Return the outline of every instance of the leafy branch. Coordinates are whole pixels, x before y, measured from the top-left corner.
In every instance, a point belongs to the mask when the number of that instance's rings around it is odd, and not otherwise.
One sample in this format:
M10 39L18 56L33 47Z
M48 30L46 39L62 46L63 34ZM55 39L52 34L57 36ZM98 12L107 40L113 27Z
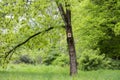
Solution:
M7 52L5 52L5 56L4 57L6 62L6 58L7 60L8 56L10 56L9 59L10 59L13 54L14 51L19 47L23 45L36 36L42 33L47 32L53 29L55 27L51 27L43 31L41 31L32 35L33 36L28 37L27 39L13 47L12 49Z

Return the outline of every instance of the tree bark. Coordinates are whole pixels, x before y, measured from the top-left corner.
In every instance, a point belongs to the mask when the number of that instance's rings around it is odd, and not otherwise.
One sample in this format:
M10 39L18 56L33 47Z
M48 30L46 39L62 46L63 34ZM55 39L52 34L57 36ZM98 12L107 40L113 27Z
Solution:
M70 75L72 76L76 74L77 74L77 66L76 53L75 47L73 34L72 30L71 19L71 10L67 7L71 7L70 6L68 3L66 6L66 10L65 12L61 3L57 3L58 8L60 12L62 18L65 24L66 29L67 41L69 53L70 65Z
M69 53L70 63L70 75L75 75L77 72L77 66L76 53L75 47L73 34L72 31L72 26L71 25L67 25L66 33L67 35L67 41Z

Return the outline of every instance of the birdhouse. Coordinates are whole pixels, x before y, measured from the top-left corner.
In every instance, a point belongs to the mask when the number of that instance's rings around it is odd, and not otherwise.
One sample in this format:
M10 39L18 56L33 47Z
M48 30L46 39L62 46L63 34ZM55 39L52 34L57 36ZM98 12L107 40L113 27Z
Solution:
M71 33L68 33L68 38L72 37L71 36Z

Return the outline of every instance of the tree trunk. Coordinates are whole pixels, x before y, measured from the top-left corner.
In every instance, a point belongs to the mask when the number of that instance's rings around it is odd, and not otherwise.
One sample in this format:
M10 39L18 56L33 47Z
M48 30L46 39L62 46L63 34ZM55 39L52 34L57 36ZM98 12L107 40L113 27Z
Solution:
M69 53L70 65L70 75L75 75L77 72L77 65L76 54L74 42L74 39L72 31L72 26L71 25L67 25L66 33L67 35L67 40Z
M70 8L70 4L67 4L66 2L66 11L64 11L64 9L61 3L57 3L58 8L60 12L62 18L65 24L66 33L67 37L67 41L69 53L70 65L70 75L72 76L76 74L77 74L77 66L76 53L74 42L74 39L72 31L71 18L71 10L68 8Z

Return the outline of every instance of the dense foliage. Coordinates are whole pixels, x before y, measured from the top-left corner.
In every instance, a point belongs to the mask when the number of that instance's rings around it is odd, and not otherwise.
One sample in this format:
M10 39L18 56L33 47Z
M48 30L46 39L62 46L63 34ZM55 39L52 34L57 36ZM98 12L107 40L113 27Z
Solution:
M0 54L0 63L1 65L4 61L4 57L5 53L12 49L13 47L27 39L30 36L36 33L37 32L42 31L50 27L54 27L51 31L45 32L35 37L20 47L14 52L12 57L12 61L16 63L17 61L20 62L39 64L44 64L51 65L49 64L65 66L69 64L69 61L67 53L67 47L65 35L65 31L62 19L61 18L54 0L16 0L0 0ZM116 69L118 69L120 64L119 62L120 58L120 1L118 0L70 0L72 13L72 22L76 48L77 53L78 65L79 69L86 70L91 70L106 67L112 68L117 65ZM64 6L64 0L60 0L63 4ZM11 57L10 55L8 58Z

